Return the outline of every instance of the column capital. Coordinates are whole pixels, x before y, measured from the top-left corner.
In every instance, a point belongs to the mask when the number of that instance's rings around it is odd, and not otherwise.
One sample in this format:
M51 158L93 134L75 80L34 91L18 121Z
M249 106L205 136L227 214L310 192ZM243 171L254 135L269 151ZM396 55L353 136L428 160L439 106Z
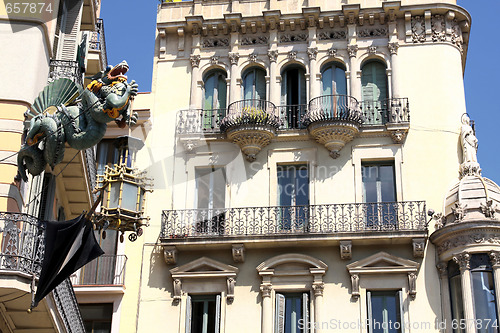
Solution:
M356 57L358 49L358 45L354 44L355 45L349 45L347 49L349 57L351 58Z
M316 282L312 284L312 288L315 296L323 296L324 287L324 283L322 282Z
M470 269L470 254L467 252L463 252L453 256L453 261L458 264L461 272L465 271Z
M493 268L500 268L500 252L496 251L492 251L488 253L490 258L491 264Z
M316 60L318 52L318 48L316 47L309 47L307 50L307 54L309 58L310 61L315 60Z
M397 55L398 50L399 46L399 43L397 42L392 42L394 43L390 43L388 44L388 48L389 50L391 55Z
M269 297L271 296L272 286L273 285L267 284L261 284L260 289L262 296L262 298Z
M228 55L230 62L231 65L236 65L238 64L239 56L240 58L239 53L235 52L229 52Z
M277 60L278 54L278 50L268 50L267 54L269 58L270 62L276 62Z
M190 57L191 66L194 68L198 68L200 63L201 57L200 55L196 55L192 54Z
M438 270L440 278L441 277L447 277L448 271L447 269L448 265L446 262L439 262L436 266Z

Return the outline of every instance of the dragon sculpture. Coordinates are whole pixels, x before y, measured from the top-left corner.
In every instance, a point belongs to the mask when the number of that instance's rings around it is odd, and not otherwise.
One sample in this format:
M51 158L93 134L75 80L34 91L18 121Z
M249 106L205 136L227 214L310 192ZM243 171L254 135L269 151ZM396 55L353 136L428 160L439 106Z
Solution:
M18 154L18 167L19 173L23 180L28 181L26 171L35 176L44 171L47 164L52 168L63 160L66 141L70 147L80 150L90 148L102 140L107 128L107 123L114 121L122 128L127 124L131 126L137 122L137 113L132 113L131 103L138 91L138 85L133 80L128 84L126 73L129 67L125 60L120 63L114 67L108 66L105 70L91 77L91 82L85 89L72 81L64 78L58 79L46 86L31 106L26 115L31 118L25 141Z

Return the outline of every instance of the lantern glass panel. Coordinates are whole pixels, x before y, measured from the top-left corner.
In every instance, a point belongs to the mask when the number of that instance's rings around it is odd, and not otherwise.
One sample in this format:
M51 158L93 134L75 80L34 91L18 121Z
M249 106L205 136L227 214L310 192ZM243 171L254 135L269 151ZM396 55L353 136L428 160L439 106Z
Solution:
M118 182L114 181L116 182L111 182L111 186L109 203L108 209L114 209L118 207L119 205L120 186L121 182Z
M143 204L145 191L142 187L140 190L139 207L139 212L142 212L143 210Z
M122 203L121 208L124 209L132 211L136 211L137 209L138 191L138 185L132 183L124 182L123 184Z

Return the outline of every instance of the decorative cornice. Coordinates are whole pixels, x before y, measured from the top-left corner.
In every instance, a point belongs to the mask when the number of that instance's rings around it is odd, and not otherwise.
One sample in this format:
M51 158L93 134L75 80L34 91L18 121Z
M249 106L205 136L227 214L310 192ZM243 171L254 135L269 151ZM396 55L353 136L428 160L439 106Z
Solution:
M198 68L200 63L201 57L200 55L191 55L190 58L191 66L194 68Z

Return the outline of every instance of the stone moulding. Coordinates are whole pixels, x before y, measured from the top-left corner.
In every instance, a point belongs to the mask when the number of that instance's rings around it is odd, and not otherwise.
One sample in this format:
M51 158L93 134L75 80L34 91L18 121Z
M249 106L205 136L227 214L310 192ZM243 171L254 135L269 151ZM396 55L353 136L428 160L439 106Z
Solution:
M308 126L308 130L318 143L323 144L328 150L331 157L335 159L340 156L340 151L346 144L354 139L359 132L359 125L353 122L334 120L326 120L328 121L314 122Z
M276 135L276 129L270 125L258 124L245 124L247 125L242 125L228 129L226 133L228 139L239 146L248 161L251 162L255 161L257 155L265 146L269 145L271 141Z

